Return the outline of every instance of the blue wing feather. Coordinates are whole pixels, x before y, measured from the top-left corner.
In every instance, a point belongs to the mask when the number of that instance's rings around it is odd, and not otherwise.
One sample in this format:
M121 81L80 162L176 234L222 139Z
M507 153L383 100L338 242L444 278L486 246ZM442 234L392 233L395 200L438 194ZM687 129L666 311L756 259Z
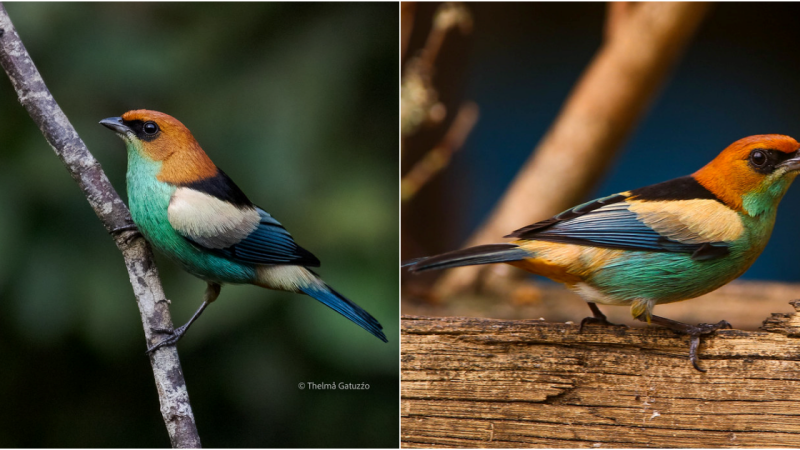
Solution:
M261 208L255 208L260 216L259 226L248 236L232 246L221 249L208 249L236 261L254 264L286 264L301 265L311 267L320 267L320 262L313 254L296 244L289 232L276 220Z
M538 240L619 249L664 252L691 253L695 259L711 259L727 254L727 244L723 242L693 243L682 243L663 236L638 219L637 213L629 210L629 204L624 200L628 197L622 193L588 202L561 213L550 219L522 228L507 236L524 240Z

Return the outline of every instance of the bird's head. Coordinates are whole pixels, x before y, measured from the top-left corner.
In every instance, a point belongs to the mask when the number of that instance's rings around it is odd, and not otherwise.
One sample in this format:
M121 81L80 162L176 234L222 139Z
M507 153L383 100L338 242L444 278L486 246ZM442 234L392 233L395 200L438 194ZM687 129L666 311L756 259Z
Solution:
M800 143L788 136L771 134L750 136L739 140L729 146L713 160L693 175L695 179L733 209L755 216L774 210L790 185L800 171Z
M204 152L191 133L181 122L169 115L160 112L147 110L133 110L125 113L120 117L110 117L99 122L115 132L126 144L129 155L133 152L136 157L161 165L157 176L159 180L176 184L185 183L215 176L217 172L217 168Z

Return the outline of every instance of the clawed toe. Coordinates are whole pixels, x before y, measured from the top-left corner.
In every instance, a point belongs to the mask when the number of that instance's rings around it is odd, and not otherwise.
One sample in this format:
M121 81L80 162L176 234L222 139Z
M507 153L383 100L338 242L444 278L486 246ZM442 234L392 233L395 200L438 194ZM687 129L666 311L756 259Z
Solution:
M690 336L689 358L694 368L702 373L707 371L699 366L698 350L701 336L711 334L721 329L728 329L733 328L729 322L722 320L715 324L711 324L703 323L695 325L691 325L657 316L651 316L652 323L665 327L674 331L679 334ZM636 318L639 320L645 320L643 315Z
M695 328L696 332L690 333L690 340L689 357L692 364L695 369L701 372L705 372L708 370L702 369L699 365L699 360L697 352L700 342L701 335L710 334L720 329L728 329L732 328L728 322L723 320L716 324L698 324Z
M168 328L163 328L151 327L151 332L161 334L172 334L174 333L174 329Z
M692 364L695 369L701 372L706 372L707 370L700 367L699 364L699 359L697 354L697 350L699 346L700 340L700 334L695 334L690 336L689 358Z
M732 327L730 323L724 320L722 320L715 324L711 324L703 323L688 327L685 334L694 335L701 335L710 334L720 329L731 329Z
M177 335L172 335L160 341L147 349L146 354L150 354L154 352L158 349L165 346L172 345L177 343L181 336Z
M146 354L150 354L162 347L170 345L175 345L183 336L186 330L186 326L182 326L175 329L169 329L152 327L151 329L153 333L167 334L166 337L147 349Z

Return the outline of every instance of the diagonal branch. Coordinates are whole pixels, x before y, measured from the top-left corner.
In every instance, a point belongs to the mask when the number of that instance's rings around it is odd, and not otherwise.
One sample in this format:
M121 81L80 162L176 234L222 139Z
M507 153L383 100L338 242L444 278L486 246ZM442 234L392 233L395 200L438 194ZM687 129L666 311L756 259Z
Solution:
M80 188L104 226L112 235L123 256L140 312L147 341L152 345L155 341L151 328L173 328L167 303L149 245L133 226L129 211L116 192L97 161L92 155L50 93L18 35L4 7L0 2L0 63L11 81L20 101ZM174 345L160 349L150 356L163 416L173 448L200 448L200 441L177 351Z

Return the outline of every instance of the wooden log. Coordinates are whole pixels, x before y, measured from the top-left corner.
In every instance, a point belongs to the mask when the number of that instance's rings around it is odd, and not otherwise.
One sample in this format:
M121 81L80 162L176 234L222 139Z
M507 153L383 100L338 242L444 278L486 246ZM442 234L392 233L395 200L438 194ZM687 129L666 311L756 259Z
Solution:
M401 419L402 447L783 447L800 447L800 323L797 312L773 314L759 331L723 330L703 338L699 353L706 374L693 369L688 359L688 338L657 327L625 329L591 326L579 334L577 325L529 320L510 321L451 317L445 318L403 316L401 343L402 396Z

